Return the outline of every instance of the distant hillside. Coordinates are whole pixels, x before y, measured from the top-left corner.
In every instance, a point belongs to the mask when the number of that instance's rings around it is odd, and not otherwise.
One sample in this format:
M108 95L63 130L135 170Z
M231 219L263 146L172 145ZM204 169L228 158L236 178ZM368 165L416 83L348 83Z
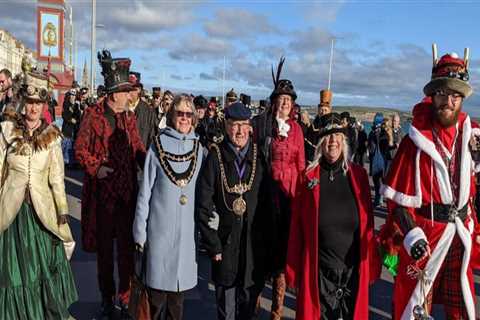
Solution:
M385 118L386 117L390 117L397 113L400 116L401 122L410 121L412 117L411 113L395 109L382 107L374 107L352 106L333 106L333 111L340 113L345 111L350 113L350 116L354 117L360 121L366 121L368 122L373 121L374 115L379 112L383 114ZM317 107L304 107L312 116L315 116L317 112Z

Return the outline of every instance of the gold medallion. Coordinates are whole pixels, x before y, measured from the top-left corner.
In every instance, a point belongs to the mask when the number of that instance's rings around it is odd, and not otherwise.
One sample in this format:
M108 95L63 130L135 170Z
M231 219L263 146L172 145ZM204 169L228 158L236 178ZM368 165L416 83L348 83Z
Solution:
M182 205L186 205L187 203L188 198L187 197L185 194L182 194L179 199L180 204Z
M232 208L234 213L239 216L244 216L242 215L246 212L247 206L247 205L245 201L241 195L233 201L233 203Z

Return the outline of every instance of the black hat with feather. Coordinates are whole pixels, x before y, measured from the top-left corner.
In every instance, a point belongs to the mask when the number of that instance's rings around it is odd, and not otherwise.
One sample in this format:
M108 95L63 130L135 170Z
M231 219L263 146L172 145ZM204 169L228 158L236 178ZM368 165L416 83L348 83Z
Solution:
M270 96L270 100L272 104L276 97L283 94L291 96L294 101L297 97L293 84L290 80L286 79L280 79L281 72L285 61L285 57L281 57L277 68L276 77L272 65L272 76L274 87L274 89Z

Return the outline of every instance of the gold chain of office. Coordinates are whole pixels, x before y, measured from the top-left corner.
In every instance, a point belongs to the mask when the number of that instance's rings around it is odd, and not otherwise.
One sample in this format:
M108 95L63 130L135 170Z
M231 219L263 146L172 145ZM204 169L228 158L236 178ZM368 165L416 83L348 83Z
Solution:
M191 180L194 174L196 166L197 160L197 155L199 143L198 140L195 140L194 145L191 151L183 155L175 155L164 151L160 141L160 136L156 136L155 139L156 146L159 153L159 159L161 166L169 179L176 185L181 188L184 188ZM169 160L175 162L183 162L191 160L190 164L186 171L182 173L176 173L172 168L168 161ZM182 179L178 178L181 176L186 176Z
M246 202L243 198L243 194L251 190L255 178L257 161L257 148L256 144L253 144L253 164L249 179L247 184L241 182L231 187L228 184L223 163L218 145L214 143L211 145L216 151L219 162L219 164L222 182L222 192L224 203L228 210L233 211L236 215L241 216L246 212L247 206ZM225 196L225 189L229 193L237 194L239 196L232 202L232 208L229 207L226 201Z

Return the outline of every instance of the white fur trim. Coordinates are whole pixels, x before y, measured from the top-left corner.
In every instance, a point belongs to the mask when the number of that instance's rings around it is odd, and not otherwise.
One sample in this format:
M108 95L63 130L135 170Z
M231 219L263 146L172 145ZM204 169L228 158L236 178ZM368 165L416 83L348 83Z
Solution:
M472 160L469 145L470 140L472 131L470 119L468 115L463 124L462 143L461 155L460 168L460 185L459 196L457 206L458 210L462 208L468 203L470 196L470 189L472 169Z
M431 255L424 269L429 280L424 285L424 292L429 292L431 288L449 249L455 234L455 224L449 222L446 226L442 235ZM411 295L408 303L405 308L401 317L402 320L413 320L413 308L417 305L422 305L424 301L424 297L422 294L422 284L418 281L417 284Z
M459 236L464 246L464 252L462 260L461 273L461 286L465 304L467 311L468 316L470 320L475 320L475 306L467 274L470 258L472 246L472 239L471 235L467 229L462 221L457 217L455 220L456 229Z
M427 138L417 129L413 126L411 126L409 132L409 136L412 140L415 145L422 151L429 155L434 162L437 181L439 186L439 190L443 204L450 204L452 200L452 196L451 191L448 171L440 155L436 149L435 145L432 141Z
M403 245L408 254L410 255L411 249L414 244L419 240L423 239L424 240L428 243L427 237L423 231L420 227L416 227L412 229L405 235Z
M433 142L425 137L420 131L413 126L410 126L409 136L417 147L422 151L429 155L433 159L435 166L435 171L440 194L443 204L450 204L453 200L448 171L444 163ZM471 165L471 157L469 147L469 143L472 130L469 116L467 116L463 125L460 167L460 181L459 200L457 206L458 209L462 208L468 201L470 193L470 182L472 166Z
M393 201L402 206L416 208L420 208L422 204L422 195L421 184L420 169L419 165L420 161L421 150L417 148L417 152L415 161L415 195L413 196L405 194L394 189L387 185L381 185L381 193L384 197Z
M440 239L436 245L424 270L426 271L429 280L425 285L424 292L429 292L435 280L447 254L456 233L458 234L465 248L462 260L461 273L461 284L462 292L468 315L470 320L475 320L475 306L473 301L473 297L468 279L467 274L471 252L472 242L471 236L469 232L462 221L457 217L454 223L448 223L445 228ZM421 283L418 282L412 294L408 303L403 312L401 319L404 320L413 320L413 308L417 305L421 305L425 302L422 293Z

